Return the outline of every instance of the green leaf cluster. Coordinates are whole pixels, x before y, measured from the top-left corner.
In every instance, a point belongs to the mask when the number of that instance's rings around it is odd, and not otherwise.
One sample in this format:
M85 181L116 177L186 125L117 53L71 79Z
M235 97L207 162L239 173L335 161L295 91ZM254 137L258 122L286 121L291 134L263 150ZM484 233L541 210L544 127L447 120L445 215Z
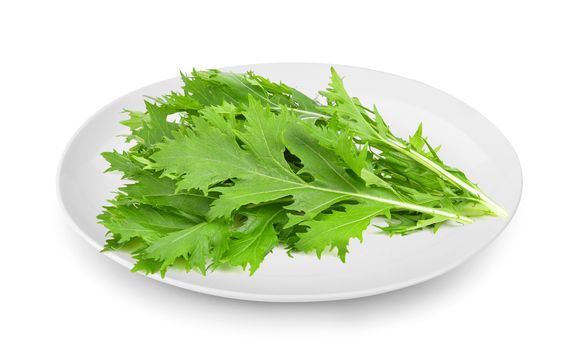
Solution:
M385 218L381 231L390 235L404 235L427 228L437 231L446 222L470 223L474 217L485 215L505 215L504 211L487 197L460 171L443 163L438 154L439 148L432 147L419 126L415 134L404 140L392 133L375 107L370 109L348 94L339 75L332 69L330 87L320 92L322 103L285 84L273 82L252 72L239 74L210 70L182 74L183 86L180 91L147 100L144 111L128 111L128 119L121 122L131 130L126 137L130 149L102 153L110 165L107 170L121 173L126 182L97 218L108 231L109 238L104 250L129 250L137 262L133 270L164 274L172 266L199 271L204 274L222 266L239 266L253 274L274 247L281 246L291 252L313 252L319 257L326 251L333 251L345 262L350 239L362 239L362 233L375 217Z

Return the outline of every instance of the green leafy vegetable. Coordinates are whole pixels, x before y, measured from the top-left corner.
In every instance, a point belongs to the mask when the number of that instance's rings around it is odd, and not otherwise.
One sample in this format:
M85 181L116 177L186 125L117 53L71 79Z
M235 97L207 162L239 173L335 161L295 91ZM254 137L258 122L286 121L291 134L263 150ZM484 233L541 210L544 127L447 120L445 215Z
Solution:
M145 102L145 111L128 111L129 119L121 122L130 129L128 151L102 153L111 166L106 170L119 172L130 182L121 187L97 219L110 231L105 250L130 250L137 263L134 270L165 275L170 266L184 267L187 271L198 270L203 274L222 266L239 266L253 274L274 247L282 246L290 252L314 252L319 258L326 250L335 250L341 260L345 261L350 239L362 239L362 233L375 217L384 217L387 223L380 229L388 235L403 235L429 227L435 232L447 221L470 223L475 216L507 214L460 171L443 163L422 132L422 126L406 141L392 134L376 108L369 109L347 93L338 74L333 69L329 88L319 93L326 99L323 104L282 83L275 83L251 72L239 74L210 70L181 75L184 85L181 92L174 92Z

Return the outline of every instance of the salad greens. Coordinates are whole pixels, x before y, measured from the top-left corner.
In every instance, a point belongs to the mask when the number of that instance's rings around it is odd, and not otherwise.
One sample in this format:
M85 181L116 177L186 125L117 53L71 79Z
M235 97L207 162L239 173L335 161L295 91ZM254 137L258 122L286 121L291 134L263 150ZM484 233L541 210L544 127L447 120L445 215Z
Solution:
M334 250L344 262L350 238L362 239L362 233L375 217L382 217L386 223L379 228L388 235L404 235L427 228L437 231L446 222L471 223L473 218L485 215L506 216L506 212L489 198L459 170L445 164L423 134L421 124L408 141L392 134L376 107L369 108L348 94L338 73L332 68L329 88L319 93L324 99L322 104L287 85L273 82L252 72L239 74L210 70L182 74L183 89L145 101L145 111L126 111L129 118L121 122L131 130L126 139L131 147L126 151L104 152L103 157L111 164L107 171L120 172L126 181L99 216L99 222L107 228L109 237L104 250L129 250L137 262L133 270L164 275L170 266L177 266L206 273L222 266L240 266L253 274L273 248L281 246L290 252L315 252L319 258L324 251Z

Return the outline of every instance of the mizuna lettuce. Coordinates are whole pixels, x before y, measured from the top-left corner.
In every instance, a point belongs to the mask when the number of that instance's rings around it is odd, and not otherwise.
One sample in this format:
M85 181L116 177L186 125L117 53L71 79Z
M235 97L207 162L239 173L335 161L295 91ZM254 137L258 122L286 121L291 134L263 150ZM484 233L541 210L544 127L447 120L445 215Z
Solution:
M280 245L290 252L315 252L319 258L324 251L335 250L343 262L347 256L349 239L362 239L362 233L375 217L382 217L387 223L379 228L388 235L403 235L427 228L437 231L441 225L450 221L468 224L476 217L486 215L507 216L505 212L460 171L443 163L437 151L422 134L422 126L406 141L391 132L376 108L368 108L347 93L338 74L332 69L330 86L319 94L325 98L321 103L282 83L275 83L251 72L239 74L210 70L181 75L184 85L181 91L146 100L145 111L128 111L129 118L121 122L131 130L127 138L129 150L102 153L111 166L106 171L118 171L127 182L98 216L99 222L107 228L109 237L104 250L127 250L138 260L133 270L164 275L170 266L184 267L188 271L196 269L204 274L221 266L239 266L254 273L271 250Z

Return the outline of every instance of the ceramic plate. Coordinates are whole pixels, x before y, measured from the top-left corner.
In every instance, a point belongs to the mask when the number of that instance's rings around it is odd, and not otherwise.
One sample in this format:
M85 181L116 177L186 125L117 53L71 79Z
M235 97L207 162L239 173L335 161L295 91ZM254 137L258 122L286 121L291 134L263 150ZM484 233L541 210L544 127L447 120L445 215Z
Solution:
M436 234L426 231L403 237L387 237L371 227L364 234L364 243L352 240L346 264L341 263L335 255L324 255L320 261L313 255L300 254L290 259L282 249L274 249L253 277L240 270L217 271L206 276L170 270L164 280L155 274L148 277L176 286L218 296L249 300L294 302L335 300L362 297L391 291L421 282L442 274L462 263L486 246L504 230L510 219L490 218L477 219L473 224L451 227L445 226ZM446 163L459 167L513 217L519 201L522 188L521 167L515 151L501 132L479 113L467 105L442 91L412 80L386 73L348 66L334 66L344 79L348 91L368 106L375 103L395 134L406 137L423 121L424 132L434 144L442 144L441 156ZM147 86L113 101L95 114L79 129L64 153L58 176L58 192L65 211L78 232L98 250L104 245L106 229L97 223L96 216L112 193L121 183L117 174L103 174L108 165L99 154L104 151L124 148L123 134L128 130L118 122L124 118L122 109L142 109L144 96L157 96L180 88L181 80L177 77ZM329 64L280 63L229 67L222 70L237 72L252 70L273 80L280 80L314 97L317 91L326 88L329 78ZM134 262L129 255L121 252L103 253L127 268L131 268Z

